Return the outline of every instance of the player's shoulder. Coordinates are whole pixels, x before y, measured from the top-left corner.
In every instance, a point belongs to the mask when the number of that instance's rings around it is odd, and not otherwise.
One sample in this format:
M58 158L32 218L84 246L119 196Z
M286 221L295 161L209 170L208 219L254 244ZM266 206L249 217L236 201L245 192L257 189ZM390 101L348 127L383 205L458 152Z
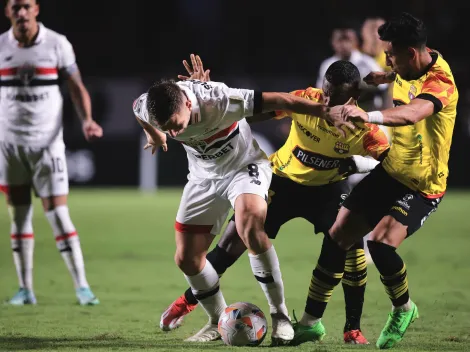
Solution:
M8 35L9 31L7 31L0 34L0 43L3 43L7 41L8 39Z
M309 87L305 89L295 90L290 93L296 96L305 98L318 102L322 100L322 96L323 94L322 90L318 88Z
M433 66L429 70L427 75L426 80L430 79L433 80L443 81L445 83L450 83L455 84L454 79L451 68L447 61L443 58L441 54L435 51L433 52L437 57Z
M45 31L44 35L46 39L46 43L50 43L54 45L58 45L65 46L63 45L71 46L71 44L65 35L60 33L45 26L41 24L40 30L44 30Z

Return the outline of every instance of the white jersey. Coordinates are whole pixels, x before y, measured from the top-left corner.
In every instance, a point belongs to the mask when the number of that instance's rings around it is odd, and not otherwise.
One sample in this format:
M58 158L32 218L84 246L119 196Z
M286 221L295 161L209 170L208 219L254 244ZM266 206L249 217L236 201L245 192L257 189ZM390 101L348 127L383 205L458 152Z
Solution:
M203 82L190 80L177 82L179 86L186 94L192 103L192 110L190 123L183 133L177 135L174 139L182 143L187 153L189 165L189 172L188 179L194 182L201 181L205 179L223 179L250 163L262 161L269 163L266 156L252 136L251 130L245 118L253 115L258 108L255 104L261 104L261 94L256 93L252 90L237 89L229 88L225 84L217 82ZM149 118L146 106L147 94L145 93L135 100L133 107L134 112L138 118L156 127Z
M0 137L7 142L18 145L44 147L58 140L62 141L62 115L63 101L59 85L59 72L75 65L75 55L71 44L65 37L39 24L39 31L35 44L27 48L19 47L11 29L0 36Z

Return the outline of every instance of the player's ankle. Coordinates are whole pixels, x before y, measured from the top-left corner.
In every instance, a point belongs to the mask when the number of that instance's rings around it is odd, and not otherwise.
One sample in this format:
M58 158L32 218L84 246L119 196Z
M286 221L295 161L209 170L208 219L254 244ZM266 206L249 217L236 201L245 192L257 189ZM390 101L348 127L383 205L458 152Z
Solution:
M411 299L408 299L408 301L402 305L394 306L392 308L393 311L399 310L403 311L407 311L411 310L412 306L411 303Z
M312 327L310 326L313 326L319 322L320 322L321 318L315 317L305 312L304 313L300 321L299 320L300 325Z

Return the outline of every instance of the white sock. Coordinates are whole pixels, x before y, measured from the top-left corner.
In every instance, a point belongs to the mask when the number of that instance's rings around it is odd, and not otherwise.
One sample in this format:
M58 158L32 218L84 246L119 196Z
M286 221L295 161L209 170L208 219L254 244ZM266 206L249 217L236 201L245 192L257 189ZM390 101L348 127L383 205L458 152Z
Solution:
M32 223L33 209L32 205L24 205L22 206L9 206L9 210L11 221L11 246L13 253L13 257L20 287L33 290L33 263L34 241L33 228Z
M259 283L267 298L271 314L281 313L288 316L288 312L285 304L284 289L277 253L272 245L271 248L262 254L254 255L249 253L249 257L252 271Z
M320 318L318 318L311 315L305 312L304 312L302 317L299 323L304 326L310 326L310 327L314 325L322 319Z
M208 315L212 324L217 324L220 316L223 311L227 306L224 298L219 286L219 276L209 261L206 260L205 266L200 273L192 276L184 275L191 288L193 293Z
M396 306L392 306L392 309L393 311L398 310L407 311L411 310L412 306L411 305L411 300L409 299L405 304L395 307Z
M89 287L88 283L86 279L83 256L78 235L70 217L68 207L65 205L61 205L50 211L46 212L46 216L52 228L54 236L55 236L56 244L71 275L72 276L75 288Z

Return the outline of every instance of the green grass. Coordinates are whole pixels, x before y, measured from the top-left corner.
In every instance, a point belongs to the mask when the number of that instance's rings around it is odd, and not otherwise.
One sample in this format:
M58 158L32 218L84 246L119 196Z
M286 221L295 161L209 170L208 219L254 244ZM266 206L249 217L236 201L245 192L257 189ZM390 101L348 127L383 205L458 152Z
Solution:
M73 190L70 199L71 214L81 236L89 282L103 304L95 307L81 307L76 304L71 280L57 250L49 227L37 202L34 219L36 239L35 264L35 289L39 306L13 307L0 305L0 351L41 350L137 351L142 349L158 351L184 350L189 352L198 350L211 351L228 349L220 341L204 345L184 344L183 339L196 332L206 321L202 309L197 309L187 318L184 327L167 334L158 330L159 315L188 285L173 261L174 245L173 225L181 191L165 190L149 195L130 190ZM423 228L403 245L400 252L407 264L412 298L419 306L421 318L410 327L404 340L394 351L470 351L470 217L468 211L470 193L460 192L447 195L438 212L432 215ZM289 310L296 309L298 315L302 314L312 269L317 259L322 237L313 235L313 228L306 221L298 219L285 225L275 243L280 259ZM344 320L344 307L341 287L337 288L323 320L328 334L322 344L306 344L297 349L303 351L374 350L377 337L386 320L390 304L375 269L372 265L369 269L369 277L363 321L363 331L372 344L366 347L342 345L342 328ZM253 277L246 255L223 278L221 283L227 302L250 301L267 311L267 305L261 290ZM6 209L0 210L0 231L4 234L0 249L0 299L6 298L16 291L17 283L8 240L9 224ZM263 347L270 341L269 335Z

